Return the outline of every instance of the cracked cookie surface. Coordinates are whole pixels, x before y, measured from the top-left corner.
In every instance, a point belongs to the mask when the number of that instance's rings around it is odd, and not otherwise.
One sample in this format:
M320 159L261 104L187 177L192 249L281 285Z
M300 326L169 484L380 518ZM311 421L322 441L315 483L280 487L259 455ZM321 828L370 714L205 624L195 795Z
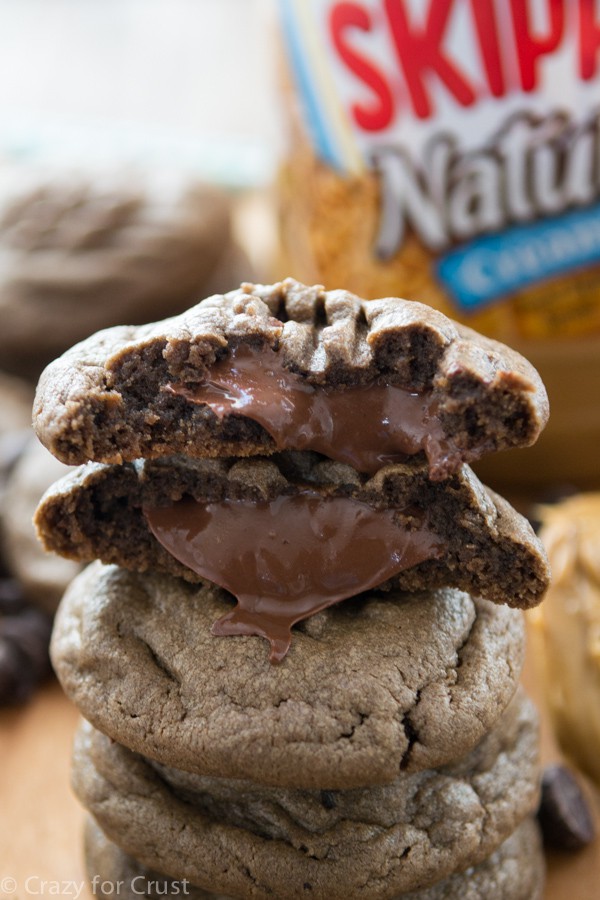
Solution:
M204 778L152 764L104 736L84 722L75 741L73 782L78 796L110 838L136 858L178 878L186 877L205 888L236 896L276 896L285 900L301 895L303 883L311 883L311 896L322 898L354 897L391 898L399 893L429 886L454 872L482 862L534 811L538 798L538 758L537 718L531 704L519 693L492 730L471 753L446 767L402 775L388 786L357 790L307 791L260 787L247 781Z
M228 294L210 297L178 317L142 327L125 326L102 331L71 349L47 368L40 381L34 413L36 431L44 444L63 461L74 465L91 460L117 463L138 458L153 458L180 453L193 457L266 455L276 450L274 439L260 424L242 415L216 416L205 403L195 404L169 389L173 384L192 386L204 381L211 366L241 344L275 351L283 366L308 385L336 389L384 381L412 392L427 392L447 440L454 447L445 462L429 466L433 478L444 478L461 465L495 450L533 444L548 418L548 398L537 372L523 357L501 344L481 336L424 305L395 298L367 301L341 290L328 292L289 279L271 286L245 284Z
M395 900L459 900L540 900L543 891L544 861L537 824L528 818L515 831L493 854L477 866L453 875L425 889L399 895ZM85 842L87 872L90 880L97 878L120 885L120 896L125 900L135 900L143 887L147 890L141 895L156 900L164 895L173 896L178 885L181 891L182 882L146 867L127 854L107 838L95 821L90 817L86 823ZM186 887L186 896L193 900L233 900L232 896L218 895L188 883ZM311 896L310 890L303 885L303 892Z
M218 589L191 585L169 576L141 575L94 563L73 581L58 612L52 646L53 663L66 693L95 727L131 749L162 763L200 774L249 779L271 785L331 789L391 782L403 771L414 771L440 765L473 749L498 718L517 689L524 649L522 613L451 589L383 597L371 594L333 606L296 627L292 648L281 666L271 667L263 640L255 637L213 637L209 626L233 604L228 594Z

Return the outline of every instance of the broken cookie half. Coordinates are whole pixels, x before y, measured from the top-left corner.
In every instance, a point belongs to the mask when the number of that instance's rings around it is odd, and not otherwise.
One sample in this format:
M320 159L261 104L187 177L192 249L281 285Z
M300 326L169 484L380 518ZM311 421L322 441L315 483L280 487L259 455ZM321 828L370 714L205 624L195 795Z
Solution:
M337 602L371 590L412 590L448 586L515 607L529 608L540 600L550 578L544 551L527 522L499 497L483 487L467 465L443 482L430 481L426 463L415 461L385 466L372 478L344 465L307 452L283 452L268 458L249 459L193 460L183 456L117 465L90 464L65 477L46 493L36 515L37 529L47 549L82 562L98 559L140 572L154 571L179 576L190 582L214 583L234 594L239 604L212 626L214 635L257 634L270 641L272 661L282 660L290 646L292 625Z
M39 386L34 413L36 432L48 449L67 464L91 461L113 463L183 454L192 458L266 456L282 450L312 450L373 476L382 466L416 457L426 458L431 480L443 480L488 452L533 444L547 421L548 398L537 372L523 357L505 346L481 336L424 305L395 298L365 301L345 291L328 291L289 279L271 286L244 284L237 290L205 300L182 315L154 325L106 329L74 347L46 369Z

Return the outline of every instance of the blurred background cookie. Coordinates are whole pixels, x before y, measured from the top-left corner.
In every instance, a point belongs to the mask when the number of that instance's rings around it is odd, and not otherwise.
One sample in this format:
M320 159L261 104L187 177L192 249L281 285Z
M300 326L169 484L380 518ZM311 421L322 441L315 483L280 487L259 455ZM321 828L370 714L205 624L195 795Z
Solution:
M33 512L41 495L48 485L68 469L50 455L37 441L31 429L32 388L21 379L0 373L0 706L20 704L29 699L36 688L51 672L48 650L53 614L64 589L78 569L77 565L54 555L44 552L36 537L32 522Z
M31 436L31 412L33 400L33 392L30 386L20 379L6 375L0 372L0 518L4 507L4 493L7 481L21 453ZM0 577L6 573L6 563L3 557L1 540L0 542Z
M4 439L9 433L31 427L31 410L33 399L33 391L27 383L19 379L0 372L0 442Z
M200 296L225 290L251 277L250 264L233 239L231 229L231 204L227 193L182 173L126 168L105 168L84 172L65 167L34 167L23 164L0 166L0 369L35 379L47 363L69 346L101 328L120 323L138 323L179 312Z
M31 412L33 400L33 390L27 383L20 379L6 375L0 372L0 506L2 502L2 491L7 476L29 437L31 426Z
M37 538L32 519L39 500L49 486L68 472L69 468L58 461L31 435L24 451L8 476L2 505L0 509L0 537L4 556L8 570L19 583L27 600L53 614L67 586L80 569L80 565L45 551Z

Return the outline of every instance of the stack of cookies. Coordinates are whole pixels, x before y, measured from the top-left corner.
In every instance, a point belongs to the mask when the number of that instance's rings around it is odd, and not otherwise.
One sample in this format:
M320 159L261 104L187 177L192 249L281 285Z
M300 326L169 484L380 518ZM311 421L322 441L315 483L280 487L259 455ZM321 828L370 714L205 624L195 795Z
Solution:
M547 417L547 398L537 374L522 357L417 303L394 299L365 302L344 291L327 292L289 280L273 286L250 285L204 301L181 316L155 325L109 329L75 347L45 370L34 409L39 437L64 463L81 465L47 492L37 512L37 527L47 548L80 562L93 562L66 591L55 625L52 656L60 681L85 718L76 740L73 775L75 790L90 814L85 847L91 884L118 884L118 895L293 898L538 898L542 892L543 862L533 817L539 796L536 714L519 688L524 638L521 610L539 602L549 579L544 552L528 524L506 502L483 487L466 464L487 452L534 442Z

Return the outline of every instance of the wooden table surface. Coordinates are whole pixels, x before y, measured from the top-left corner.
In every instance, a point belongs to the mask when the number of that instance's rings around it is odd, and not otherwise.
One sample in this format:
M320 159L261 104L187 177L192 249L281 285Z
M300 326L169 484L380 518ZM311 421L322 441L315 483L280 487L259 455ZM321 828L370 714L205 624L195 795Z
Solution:
M85 881L81 852L81 829L83 813L70 788L69 779L71 745L78 713L54 681L41 690L25 708L1 712L0 717L0 899L25 900L29 897L77 897L76 889L66 890L63 882L74 881L78 887ZM78 896L87 900L90 895L85 888ZM59 884L62 891L53 890L52 882Z
M0 712L0 900L25 900L32 897L63 897L72 900L90 900L91 894L85 884L81 850L81 830L83 814L69 787L69 761L72 737L77 719L77 713L55 682L43 688L25 708ZM549 871L545 900L598 900L600 896L600 839L578 854L557 854L549 858ZM543 722L544 755L548 759L554 755L547 722ZM535 678L530 667L526 667L525 682L530 693L536 694ZM597 822L600 826L599 794L593 793Z

